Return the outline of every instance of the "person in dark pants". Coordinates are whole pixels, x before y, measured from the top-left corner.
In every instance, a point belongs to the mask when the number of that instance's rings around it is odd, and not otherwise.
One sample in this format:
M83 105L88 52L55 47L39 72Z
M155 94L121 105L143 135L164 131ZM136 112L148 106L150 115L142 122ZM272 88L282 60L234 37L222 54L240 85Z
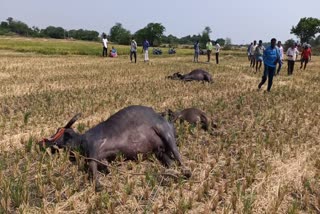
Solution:
M257 72L259 68L259 72L262 65L263 57L263 53L265 49L265 48L262 43L262 39L261 41L260 39L258 45L255 50L254 55L256 62L256 72Z
M276 48L276 40L277 39L273 38L271 40L271 45L267 48L264 51L263 57L264 65L264 73L262 77L262 79L258 86L258 89L261 89L262 86L266 81L268 77L268 82L267 91L270 92L272 86L274 74L275 74L276 66L280 59L280 53L278 48Z
M297 60L298 55L299 53L297 49L297 44L295 43L293 43L290 48L289 47L287 51L288 67L288 75L292 75L294 70L295 60Z
M280 59L278 65L279 63L277 71L277 75L279 75L281 68L282 68L284 56L283 47L280 40L279 42L278 40L277 46L279 50L280 54Z
M251 59L250 52L251 46L254 44L252 43L248 46L247 50L248 60L249 62Z
M208 58L207 62L210 62L211 53L213 48L213 46L211 41L210 38L206 44L207 54L207 58Z
M254 54L256 47L257 47L256 40L254 40L253 45L250 46L250 67L254 67L253 68L255 67L255 62L256 62Z
M309 48L307 44L304 47L304 49L301 54L301 64L300 69L302 69L304 63L304 70L305 70L307 65L309 61L310 59L311 61L311 48Z
M200 62L198 60L200 51L200 47L199 40L197 40L194 45L194 61L192 62L198 62L196 63Z
M219 64L219 56L220 48L221 48L218 42L215 42L216 56L216 64Z
M130 59L132 63L132 55L134 56L134 60L136 64L137 54L137 44L135 40L134 39L133 37L131 41L130 54Z
M107 45L108 41L105 33L103 33L102 37L103 37L102 41L103 45L103 50L102 55L103 57L107 57L108 51Z

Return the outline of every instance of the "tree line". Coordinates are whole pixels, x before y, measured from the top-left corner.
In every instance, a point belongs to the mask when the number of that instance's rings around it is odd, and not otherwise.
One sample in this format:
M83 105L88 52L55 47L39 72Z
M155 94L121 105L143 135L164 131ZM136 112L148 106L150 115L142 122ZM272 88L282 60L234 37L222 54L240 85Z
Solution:
M125 29L121 23L116 23L110 30L107 35L107 38L112 42L124 45L129 45L132 37L134 37L138 44L141 45L144 39L148 39L152 46L158 46L164 43L168 45L173 47L179 44L191 45L197 40L204 46L209 39L209 35L212 31L210 27L206 27L201 34L194 35L190 35L180 38L177 37L171 34L167 36L164 35L165 27L160 23L150 23L145 27L141 29L134 33L131 33L129 30ZM35 26L30 27L25 23L21 21L13 19L14 18L10 17L5 21L0 22L0 35L7 35L16 34L21 36L34 37L40 37L60 39L72 38L74 39L92 41L99 41L103 33L100 35L98 31L80 29L76 30L67 30L61 27L49 26L44 29L41 29ZM220 45L225 45L226 41L231 44L231 39L227 38L226 40L222 38L215 39L218 41Z
M179 44L188 45L192 45L195 41L199 41L202 49L210 38L209 34L213 32L209 26L205 27L201 34L190 35L179 38L171 34L167 36L165 34L164 36L165 28L161 23L150 23L143 28L133 33L123 27L122 23L117 23L109 30L107 37L112 42L128 46L133 36L139 45L141 45L144 39L148 39L152 46L158 46L162 44L169 44L170 47L174 47ZM67 30L61 27L49 26L43 30L35 26L30 27L24 22L9 17L7 20L0 23L0 35L4 35L17 34L22 36L35 37L42 37L60 39L72 38L80 40L95 41L99 41L101 38L99 32L92 30L86 30L82 29L74 30ZM309 17L305 17L300 19L299 23L295 26L292 26L290 33L295 35L299 38L301 43L309 43L314 46L320 45L320 19ZM231 38L216 38L215 41L217 41L220 45L225 46L231 45Z
M90 30L85 30L81 29L75 30L67 30L61 27L48 26L47 28L43 29L38 29L40 28L34 26L30 27L25 23L21 21L13 19L14 18L10 17L5 21L0 22L0 35L17 34L21 36L34 37L42 37L60 39L68 38L72 38L82 40L95 41L99 40L99 32Z
M205 27L201 34L194 35L190 35L183 37L179 38L171 34L167 35L169 36L164 35L165 28L162 24L158 23L150 23L145 27L132 34L129 30L125 29L121 23L116 23L110 30L109 35L109 39L113 42L120 44L127 45L130 43L132 36L136 41L137 43L141 45L144 39L148 39L152 47L153 46L158 46L162 44L169 44L170 47L174 47L178 45L178 44L191 45L198 41L204 47L207 42L210 38L209 34L213 32L209 26ZM217 38L215 41L219 42L220 45L225 45L227 41L231 45L231 39L229 38L225 39L221 38Z

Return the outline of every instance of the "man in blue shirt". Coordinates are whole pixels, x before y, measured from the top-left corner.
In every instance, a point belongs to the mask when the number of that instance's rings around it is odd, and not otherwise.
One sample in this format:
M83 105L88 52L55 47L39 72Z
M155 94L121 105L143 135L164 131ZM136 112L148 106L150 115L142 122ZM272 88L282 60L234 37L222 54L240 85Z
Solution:
M278 48L276 48L276 40L277 39L273 38L271 40L271 45L267 48L264 51L263 55L264 67L265 65L264 72L261 82L259 83L258 88L260 89L267 79L268 77L268 83L267 90L269 93L272 85L272 84L274 73L275 75L276 66L280 59L280 53Z
M148 53L148 49L150 45L147 39L145 39L143 43L144 58L144 62L150 61L149 60Z

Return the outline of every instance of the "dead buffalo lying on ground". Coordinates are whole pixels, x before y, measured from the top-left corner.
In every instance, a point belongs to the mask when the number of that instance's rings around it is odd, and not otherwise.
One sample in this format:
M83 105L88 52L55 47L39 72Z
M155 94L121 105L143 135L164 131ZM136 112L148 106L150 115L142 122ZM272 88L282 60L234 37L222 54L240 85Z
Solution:
M173 112L173 111L169 109L165 112L161 113L162 116L168 116L168 120L171 122L174 122L178 120L181 122L186 121L191 124L201 123L201 128L207 131L209 130L209 120L206 114L202 111L196 108L188 108L181 111L179 111ZM216 128L216 124L212 124L212 128Z
M158 114L151 108L143 106L129 106L117 112L108 119L92 128L83 134L76 133L71 127L79 117L79 114L70 120L64 128L60 128L53 137L43 140L42 143L47 147L56 146L60 148L68 148L72 150L83 151L83 155L87 157L89 161L89 172L92 179L99 185L96 179L97 168L99 163L93 159L100 161L106 160L109 161L114 160L118 154L123 154L126 159L136 159L138 154L142 154L155 153L156 157L166 166L170 166L174 159L183 166L174 135L174 126ZM191 176L191 171L185 170L185 176Z
M180 74L179 72L175 73L171 76L168 76L167 78L175 80L191 81L195 80L196 81L204 81L208 82L213 83L212 77L211 74L204 70L200 69L196 69L187 74Z

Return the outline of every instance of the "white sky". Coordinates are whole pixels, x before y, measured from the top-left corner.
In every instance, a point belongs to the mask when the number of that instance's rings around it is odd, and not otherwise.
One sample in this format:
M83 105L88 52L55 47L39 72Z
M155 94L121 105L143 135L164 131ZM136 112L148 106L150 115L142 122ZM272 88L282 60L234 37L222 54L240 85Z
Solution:
M290 34L291 27L297 24L302 17L309 17L320 18L320 0L271 0L265 1L243 0L226 0L222 1L210 0L200 0L196 1L186 0L138 0L134 1L122 0L93 0L89 1L79 0L0 0L0 21L4 21L9 17L25 22L29 27L36 26L40 28L45 28L49 26L62 27L67 30L76 29L96 30L100 33L104 32L109 33L110 29L117 22L122 23L123 27L133 33L152 22L160 23L166 28L165 35L171 34L178 37L201 33L207 25L212 29L211 39L230 37L233 44L244 44L249 43L253 40L263 40L265 43L274 37L282 41L292 38L297 39L294 35Z

